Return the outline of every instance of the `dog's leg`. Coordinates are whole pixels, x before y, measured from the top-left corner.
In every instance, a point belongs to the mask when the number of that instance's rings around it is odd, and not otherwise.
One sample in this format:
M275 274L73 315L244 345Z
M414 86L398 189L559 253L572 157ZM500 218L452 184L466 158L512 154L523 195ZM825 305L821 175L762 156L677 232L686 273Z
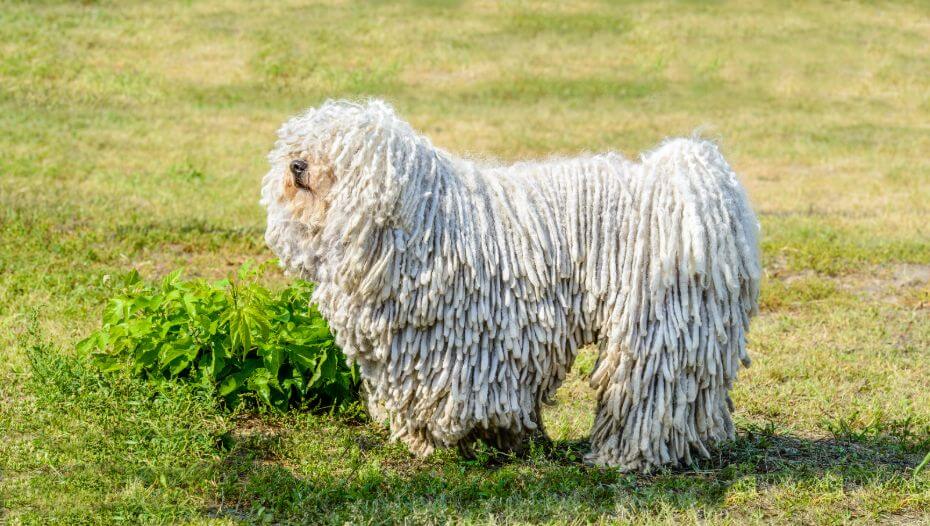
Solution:
M367 412L372 421L381 425L387 425L390 419L382 401L375 396L373 387L368 380L362 380L360 388L360 396L364 401Z
M406 445L409 451L417 457L425 457L430 455L438 445L433 437L426 428L418 426L413 423L404 421L396 415L391 415L391 439L399 441Z
M661 333L670 330L661 323L655 323L638 346L608 345L604 350L606 355L591 379L597 393L597 411L591 437L591 451L585 460L593 463L618 467L625 471L648 471L657 466L691 464L693 450L705 457L709 456L708 447L715 442L734 437L729 391L733 375L724 371L735 366L725 363L728 353L713 345L699 346L689 359L686 343L669 344L663 343Z
M591 439L592 449L586 460L630 470L648 471L656 466L690 464L693 450L707 457L709 444L735 436L728 391L741 365L749 365L745 339L758 292L759 272L755 219L733 173L712 143L682 139L671 141L644 159L642 178L637 180L636 220L625 238L631 240L622 251L622 295L606 327L601 356L591 381L597 392L597 412Z

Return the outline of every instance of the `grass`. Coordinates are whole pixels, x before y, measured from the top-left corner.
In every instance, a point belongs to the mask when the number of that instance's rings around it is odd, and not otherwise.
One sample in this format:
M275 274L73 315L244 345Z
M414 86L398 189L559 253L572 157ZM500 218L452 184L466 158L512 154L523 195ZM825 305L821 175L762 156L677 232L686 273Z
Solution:
M930 472L913 473L930 446L930 159L930 54L926 7L918 2L836 4L692 2L479 3L446 1L323 3L307 7L293 2L0 2L0 438L0 523L434 523L765 523L930 522ZM747 187L762 223L765 272L761 313L751 335L752 364L733 391L739 437L691 470L640 477L582 465L593 402L585 381L594 359L586 353L544 417L555 442L517 459L486 450L470 462L445 451L425 460L413 459L374 424L307 414L229 414L179 384L158 390L131 378L100 379L72 350L75 342L93 330L116 276L133 268L152 281L183 265L192 276L223 277L248 259L268 260L257 187L276 128L287 116L330 97L384 96L437 144L454 151L503 160L613 148L631 156L671 135L702 134L717 138Z

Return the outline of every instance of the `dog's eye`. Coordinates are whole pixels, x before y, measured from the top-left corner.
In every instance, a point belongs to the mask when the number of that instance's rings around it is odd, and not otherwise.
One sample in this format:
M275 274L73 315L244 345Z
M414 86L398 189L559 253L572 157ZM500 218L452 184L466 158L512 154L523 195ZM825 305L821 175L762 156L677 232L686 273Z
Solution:
M308 166L307 162L301 159L296 159L290 162L289 168L294 178L295 184L299 187L307 187L302 180L302 176L306 171Z

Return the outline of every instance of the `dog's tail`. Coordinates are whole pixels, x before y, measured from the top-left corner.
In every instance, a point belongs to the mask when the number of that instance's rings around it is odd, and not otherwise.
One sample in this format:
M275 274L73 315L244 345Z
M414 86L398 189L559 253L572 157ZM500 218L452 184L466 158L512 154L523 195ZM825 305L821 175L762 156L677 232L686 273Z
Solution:
M692 449L706 456L709 443L734 437L729 390L740 366L750 364L745 344L750 316L756 312L760 278L758 224L738 179L712 142L694 139L675 139L643 157L642 172L633 178L636 219L625 236L622 258L621 294L609 319L599 361L590 383L597 389L598 405L588 461L644 472L658 465L690 464Z

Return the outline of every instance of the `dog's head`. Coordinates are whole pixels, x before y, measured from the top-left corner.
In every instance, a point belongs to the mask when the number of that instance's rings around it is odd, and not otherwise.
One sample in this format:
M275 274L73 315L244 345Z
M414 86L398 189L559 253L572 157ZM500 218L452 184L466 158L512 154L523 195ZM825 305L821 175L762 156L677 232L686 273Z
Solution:
M389 106L379 101L358 104L331 101L303 113L285 122L278 131L278 140L269 155L270 169L263 179L261 203L268 211L265 239L288 271L316 280L321 260L327 252L344 248L335 236L353 236L353 214L373 217L378 214L371 203L383 199L389 170L384 152L385 137L397 132L398 126L407 126L397 119Z

